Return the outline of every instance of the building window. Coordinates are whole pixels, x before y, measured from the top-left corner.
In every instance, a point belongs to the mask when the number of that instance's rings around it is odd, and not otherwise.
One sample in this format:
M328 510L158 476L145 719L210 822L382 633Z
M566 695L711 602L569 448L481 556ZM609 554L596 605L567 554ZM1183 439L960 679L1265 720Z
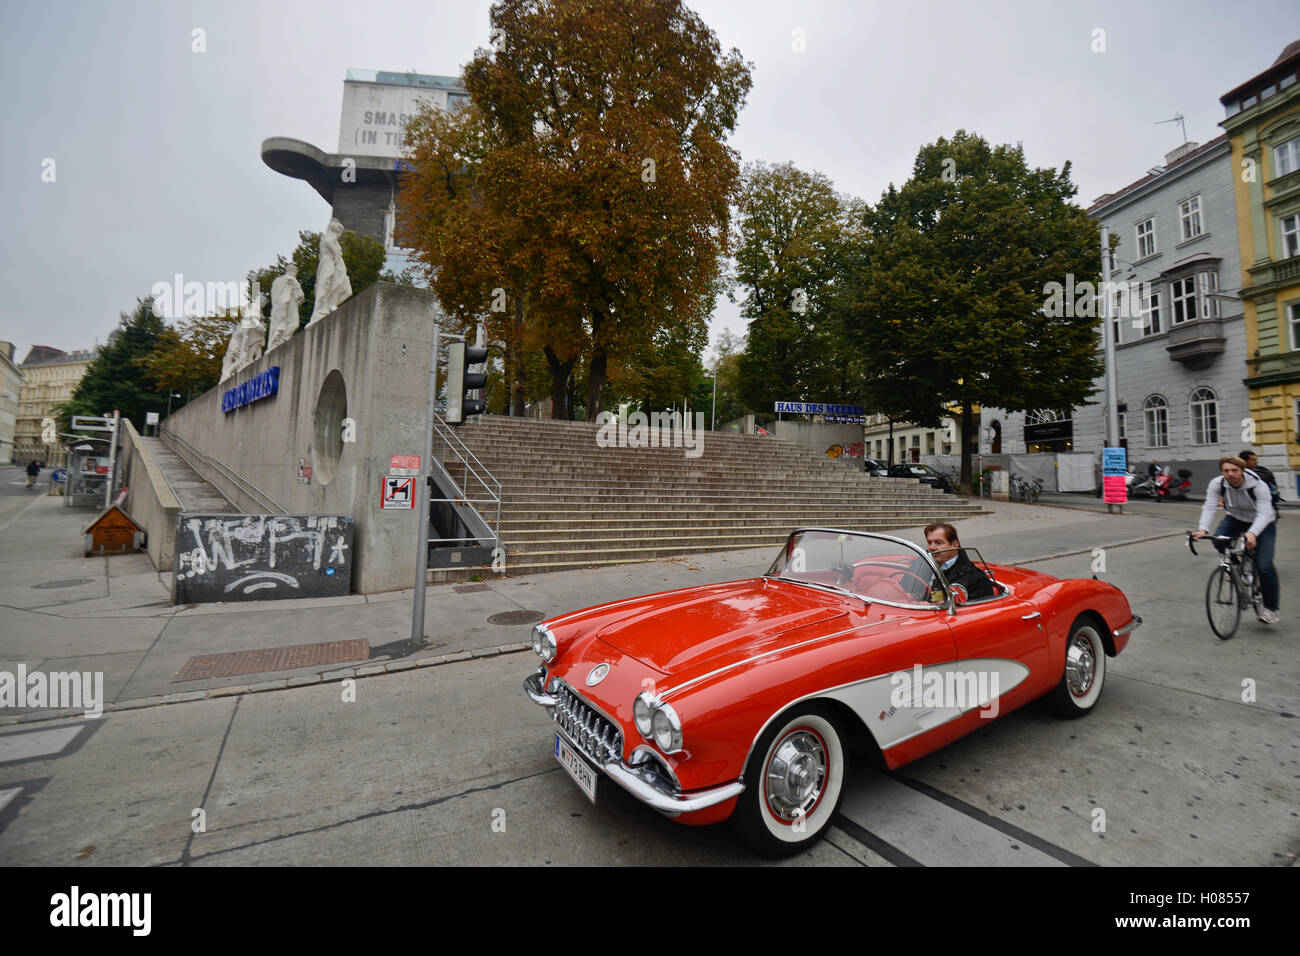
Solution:
M1162 333L1161 302L1161 290L1152 290L1149 295L1142 298L1141 309L1142 326L1146 335L1154 335Z
M1126 412L1119 412L1118 415L1119 441L1123 442L1127 440Z
M1220 315L1218 298L1213 294L1218 292L1217 276L1215 272L1204 271L1197 274L1200 305L1199 314L1207 318L1218 318Z
M1274 147L1274 177L1283 176L1300 168L1300 138L1296 138Z
M1283 258L1290 258L1300 254L1300 213L1281 219Z
M1188 276L1183 278L1173 280L1170 284L1172 311L1172 324L1175 325L1194 320L1198 317L1197 306L1197 294L1195 276Z
M1294 302L1287 305L1288 324L1290 335L1290 348L1293 350L1300 350L1300 302Z
M1202 234L1203 230L1201 208L1201 197L1198 195L1179 204L1179 212L1182 241L1186 241Z
M1193 444L1203 445L1218 444L1218 433L1217 422L1218 418L1217 397L1212 389L1201 387L1193 392L1190 403L1193 438Z
M1156 250L1156 244L1154 226L1154 218L1149 218L1137 224L1136 231L1138 258L1142 259L1155 254Z
M1161 396L1153 396L1145 402L1144 411L1146 434L1146 447L1151 448L1162 448L1168 446L1168 408L1167 403Z

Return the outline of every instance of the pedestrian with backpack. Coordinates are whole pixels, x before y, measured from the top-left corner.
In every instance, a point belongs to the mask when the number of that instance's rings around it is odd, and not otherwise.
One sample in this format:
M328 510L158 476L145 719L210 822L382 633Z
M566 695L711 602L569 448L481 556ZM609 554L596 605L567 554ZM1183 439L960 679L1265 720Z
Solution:
M1275 513L1280 517L1278 507L1281 497L1275 475L1267 468L1258 464L1258 458L1253 450L1247 449L1238 456L1245 462L1247 470L1252 472L1268 486Z

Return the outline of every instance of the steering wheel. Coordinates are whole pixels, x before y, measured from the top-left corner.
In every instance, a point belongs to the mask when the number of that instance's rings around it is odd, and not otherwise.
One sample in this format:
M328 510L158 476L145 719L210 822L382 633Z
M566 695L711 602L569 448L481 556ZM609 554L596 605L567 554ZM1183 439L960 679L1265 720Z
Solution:
M920 593L928 596L932 588L931 581L910 570L900 570L889 576L890 580L893 580L906 590L909 590L903 583L903 576L905 575L915 579L920 583Z

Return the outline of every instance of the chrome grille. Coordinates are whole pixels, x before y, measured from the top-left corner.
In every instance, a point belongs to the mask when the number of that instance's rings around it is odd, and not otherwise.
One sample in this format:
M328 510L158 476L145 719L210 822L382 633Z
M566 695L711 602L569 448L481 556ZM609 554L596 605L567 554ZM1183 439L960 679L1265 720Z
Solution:
M622 734L618 727L582 699L564 682L560 681L555 696L556 704L552 712L553 719L581 749L583 753L599 765L621 759L623 744Z

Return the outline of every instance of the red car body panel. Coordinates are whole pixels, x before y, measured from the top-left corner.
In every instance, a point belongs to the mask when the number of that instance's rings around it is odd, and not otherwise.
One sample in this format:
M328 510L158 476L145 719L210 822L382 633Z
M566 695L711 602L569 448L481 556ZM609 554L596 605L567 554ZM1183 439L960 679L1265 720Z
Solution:
M758 738L770 722L797 702L817 698L852 713L873 737L890 769L917 759L978 728L985 718L977 707L916 733L901 732L891 709L863 703L880 699L885 678L915 668L959 667L967 661L1008 674L1009 687L996 698L998 717L1052 691L1062 680L1067 640L1074 622L1086 613L1101 619L1108 656L1119 653L1129 641L1127 633L1115 634L1136 620L1122 591L1096 579L1063 580L1022 568L992 565L993 577L1009 592L991 601L955 607L900 607L822 590L771 576L654 594L573 612L541 624L554 634L559 654L546 668L543 684L558 678L622 729L624 763L638 747L650 747L672 771L685 794L742 779ZM683 750L666 755L640 734L633 720L633 700L646 689L676 710L683 726ZM737 798L675 818L685 824L712 823L731 815ZM601 663L610 665L608 676L594 687L585 678Z

